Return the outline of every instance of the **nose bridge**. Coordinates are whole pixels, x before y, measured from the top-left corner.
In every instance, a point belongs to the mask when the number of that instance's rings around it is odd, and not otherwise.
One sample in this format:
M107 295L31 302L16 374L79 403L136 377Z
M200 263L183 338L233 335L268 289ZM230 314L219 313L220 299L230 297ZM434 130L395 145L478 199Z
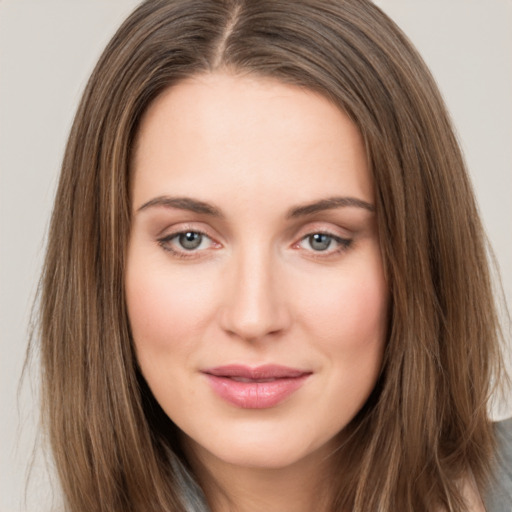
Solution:
M284 329L287 325L289 318L286 304L281 293L277 265L271 250L261 244L254 244L248 248L241 248L233 259L227 289L227 295L223 313L223 329L244 339L251 340L261 339L269 334L274 334Z

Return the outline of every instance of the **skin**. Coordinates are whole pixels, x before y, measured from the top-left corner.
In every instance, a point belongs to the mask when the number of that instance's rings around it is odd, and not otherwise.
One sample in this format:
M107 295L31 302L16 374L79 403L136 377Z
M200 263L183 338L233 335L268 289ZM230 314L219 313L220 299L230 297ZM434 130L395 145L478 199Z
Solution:
M324 509L318 498L331 470L331 455L338 445L340 433L361 408L373 389L381 367L387 322L388 296L376 226L373 185L360 133L348 117L321 95L272 80L217 72L188 79L171 88L154 101L142 119L132 165L133 222L126 271L126 299L137 356L143 374L159 404L182 431L184 447L204 487L213 510L311 511ZM213 391L202 369L234 363L253 367L270 362L312 372L303 386L273 408L247 409L228 403ZM291 209L335 197L352 198L347 204L310 213L299 211L290 218ZM185 204L162 204L161 197L194 199L211 205L220 215L188 210ZM196 232L205 233L197 250L184 250L177 233ZM330 246L322 252L309 236L316 233L329 234ZM370 206L353 205L355 199Z

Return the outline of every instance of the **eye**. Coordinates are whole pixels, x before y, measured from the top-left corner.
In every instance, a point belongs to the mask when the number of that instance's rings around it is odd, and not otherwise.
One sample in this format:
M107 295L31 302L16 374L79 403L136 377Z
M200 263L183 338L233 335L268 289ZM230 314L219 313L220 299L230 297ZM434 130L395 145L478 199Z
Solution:
M194 250L200 247L203 240L203 234L196 232L185 232L187 233L182 233L176 236L178 242L180 246L186 250Z
M215 242L208 236L206 234L199 231L188 230L167 235L159 239L158 242L163 249L173 253L178 256L186 257L198 252L208 249L215 246Z
M348 248L352 244L352 239L346 239L327 233L319 232L317 233L313 233L306 236L299 242L298 246L306 250L310 249L315 252L325 252L330 254L341 251Z

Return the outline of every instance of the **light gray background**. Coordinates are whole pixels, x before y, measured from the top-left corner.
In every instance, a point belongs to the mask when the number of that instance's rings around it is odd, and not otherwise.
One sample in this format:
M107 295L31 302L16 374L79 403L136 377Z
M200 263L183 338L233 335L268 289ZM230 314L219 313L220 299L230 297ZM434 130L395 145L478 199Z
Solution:
M138 2L134 0L0 0L0 366L0 512L40 511L49 510L51 493L41 457L35 458L33 485L29 490L27 505L23 505L24 482L36 431L37 404L28 385L23 389L17 406L16 393L26 347L28 318L43 255L44 239L64 145L78 99L96 59L117 26ZM453 117L474 183L482 214L501 269L505 292L510 305L512 293L512 0L375 0L402 27L416 45L433 71ZM508 410L495 410L498 418L512 413L510 403Z

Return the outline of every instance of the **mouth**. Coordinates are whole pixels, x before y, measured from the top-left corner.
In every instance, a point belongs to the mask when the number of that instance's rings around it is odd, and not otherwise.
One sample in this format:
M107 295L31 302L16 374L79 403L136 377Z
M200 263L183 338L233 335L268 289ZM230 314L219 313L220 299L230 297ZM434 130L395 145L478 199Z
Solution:
M301 387L313 372L277 365L265 365L253 368L242 365L228 365L208 369L201 371L207 378L212 390L222 399L232 405L246 409L262 409L274 407L281 403Z

